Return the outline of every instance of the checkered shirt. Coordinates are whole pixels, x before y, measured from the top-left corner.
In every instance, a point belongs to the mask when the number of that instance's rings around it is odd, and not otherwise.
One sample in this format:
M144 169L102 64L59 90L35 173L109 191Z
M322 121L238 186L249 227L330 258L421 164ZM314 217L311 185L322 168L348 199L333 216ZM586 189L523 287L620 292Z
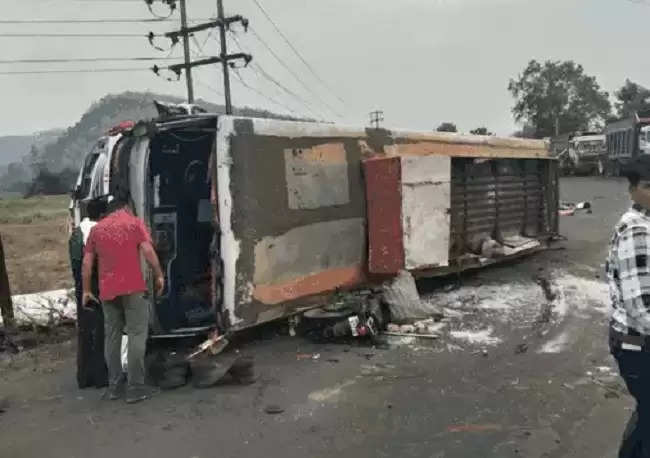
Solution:
M609 253L606 265L606 269L612 306L611 325L617 331L627 333L632 330L644 335L650 335L650 211L646 210L635 204L622 217L616 226L611 240Z

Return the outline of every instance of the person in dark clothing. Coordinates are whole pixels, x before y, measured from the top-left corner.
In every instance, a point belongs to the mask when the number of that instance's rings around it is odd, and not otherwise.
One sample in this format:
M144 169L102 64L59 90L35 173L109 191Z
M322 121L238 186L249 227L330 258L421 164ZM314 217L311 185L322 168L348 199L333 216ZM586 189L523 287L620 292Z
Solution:
M87 203L87 216L78 227L73 230L69 242L69 251L71 267L75 285L75 294L77 305L77 329L78 333L77 352L77 381L79 388L94 387L100 388L108 385L108 375L104 355L104 320L103 311L99 303L85 308L82 303L82 270L83 250L91 228L106 210L106 203L99 200L93 200ZM98 298L97 265L93 272L93 291Z
M623 215L614 230L606 265L606 269L612 306L609 334L610 351L618 363L620 374L637 403L635 411L628 423L619 452L619 458L650 457L650 200L650 169L639 161L635 161L625 170L633 203L632 207Z

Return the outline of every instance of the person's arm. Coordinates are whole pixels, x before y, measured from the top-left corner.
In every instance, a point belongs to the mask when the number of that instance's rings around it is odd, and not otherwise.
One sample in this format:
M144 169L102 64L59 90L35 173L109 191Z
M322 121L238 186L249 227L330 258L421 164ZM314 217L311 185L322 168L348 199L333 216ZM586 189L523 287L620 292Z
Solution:
M650 335L650 229L645 226L630 226L620 233L616 250L616 269L620 284L621 296L627 315L634 319L640 329L635 329L642 334Z
M87 306L88 302L91 300L97 301L92 292L92 273L93 267L95 260L95 255L94 251L89 250L85 252L83 257L82 268L82 306Z
M164 290L164 276L160 264L159 259L153 247L152 243L148 239L139 245L140 251L150 267L153 271L155 279L156 291L157 295L161 295Z

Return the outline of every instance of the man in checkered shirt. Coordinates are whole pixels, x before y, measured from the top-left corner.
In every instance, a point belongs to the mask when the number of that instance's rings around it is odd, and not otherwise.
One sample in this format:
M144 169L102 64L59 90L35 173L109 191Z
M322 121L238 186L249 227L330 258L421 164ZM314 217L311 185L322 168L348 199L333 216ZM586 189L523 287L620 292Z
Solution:
M650 180L646 182L646 173L642 179L641 173L647 168L650 179L650 167L636 161L627 168L624 175L628 178L633 205L622 217L615 227L611 242L606 268L612 306L609 341L611 352L618 364L621 376L625 381L630 393L637 401L637 407L626 428L618 457L650 457Z

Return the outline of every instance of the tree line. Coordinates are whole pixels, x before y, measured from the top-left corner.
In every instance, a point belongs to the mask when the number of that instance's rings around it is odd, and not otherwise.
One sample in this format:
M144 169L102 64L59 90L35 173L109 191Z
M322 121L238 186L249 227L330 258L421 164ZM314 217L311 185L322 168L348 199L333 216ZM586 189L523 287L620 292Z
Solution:
M515 121L522 125L522 129L514 134L516 137L537 138L552 137L563 133L579 131L600 131L608 121L632 116L634 113L650 111L650 90L639 84L627 79L620 89L614 92L613 104L609 93L601 88L594 76L586 74L584 68L573 61L548 61L541 63L536 60L531 60L521 74L509 80L508 89L515 102L512 111ZM441 132L458 132L456 125L451 122L443 122L435 130ZM476 135L491 135L487 128L479 127L469 132Z

